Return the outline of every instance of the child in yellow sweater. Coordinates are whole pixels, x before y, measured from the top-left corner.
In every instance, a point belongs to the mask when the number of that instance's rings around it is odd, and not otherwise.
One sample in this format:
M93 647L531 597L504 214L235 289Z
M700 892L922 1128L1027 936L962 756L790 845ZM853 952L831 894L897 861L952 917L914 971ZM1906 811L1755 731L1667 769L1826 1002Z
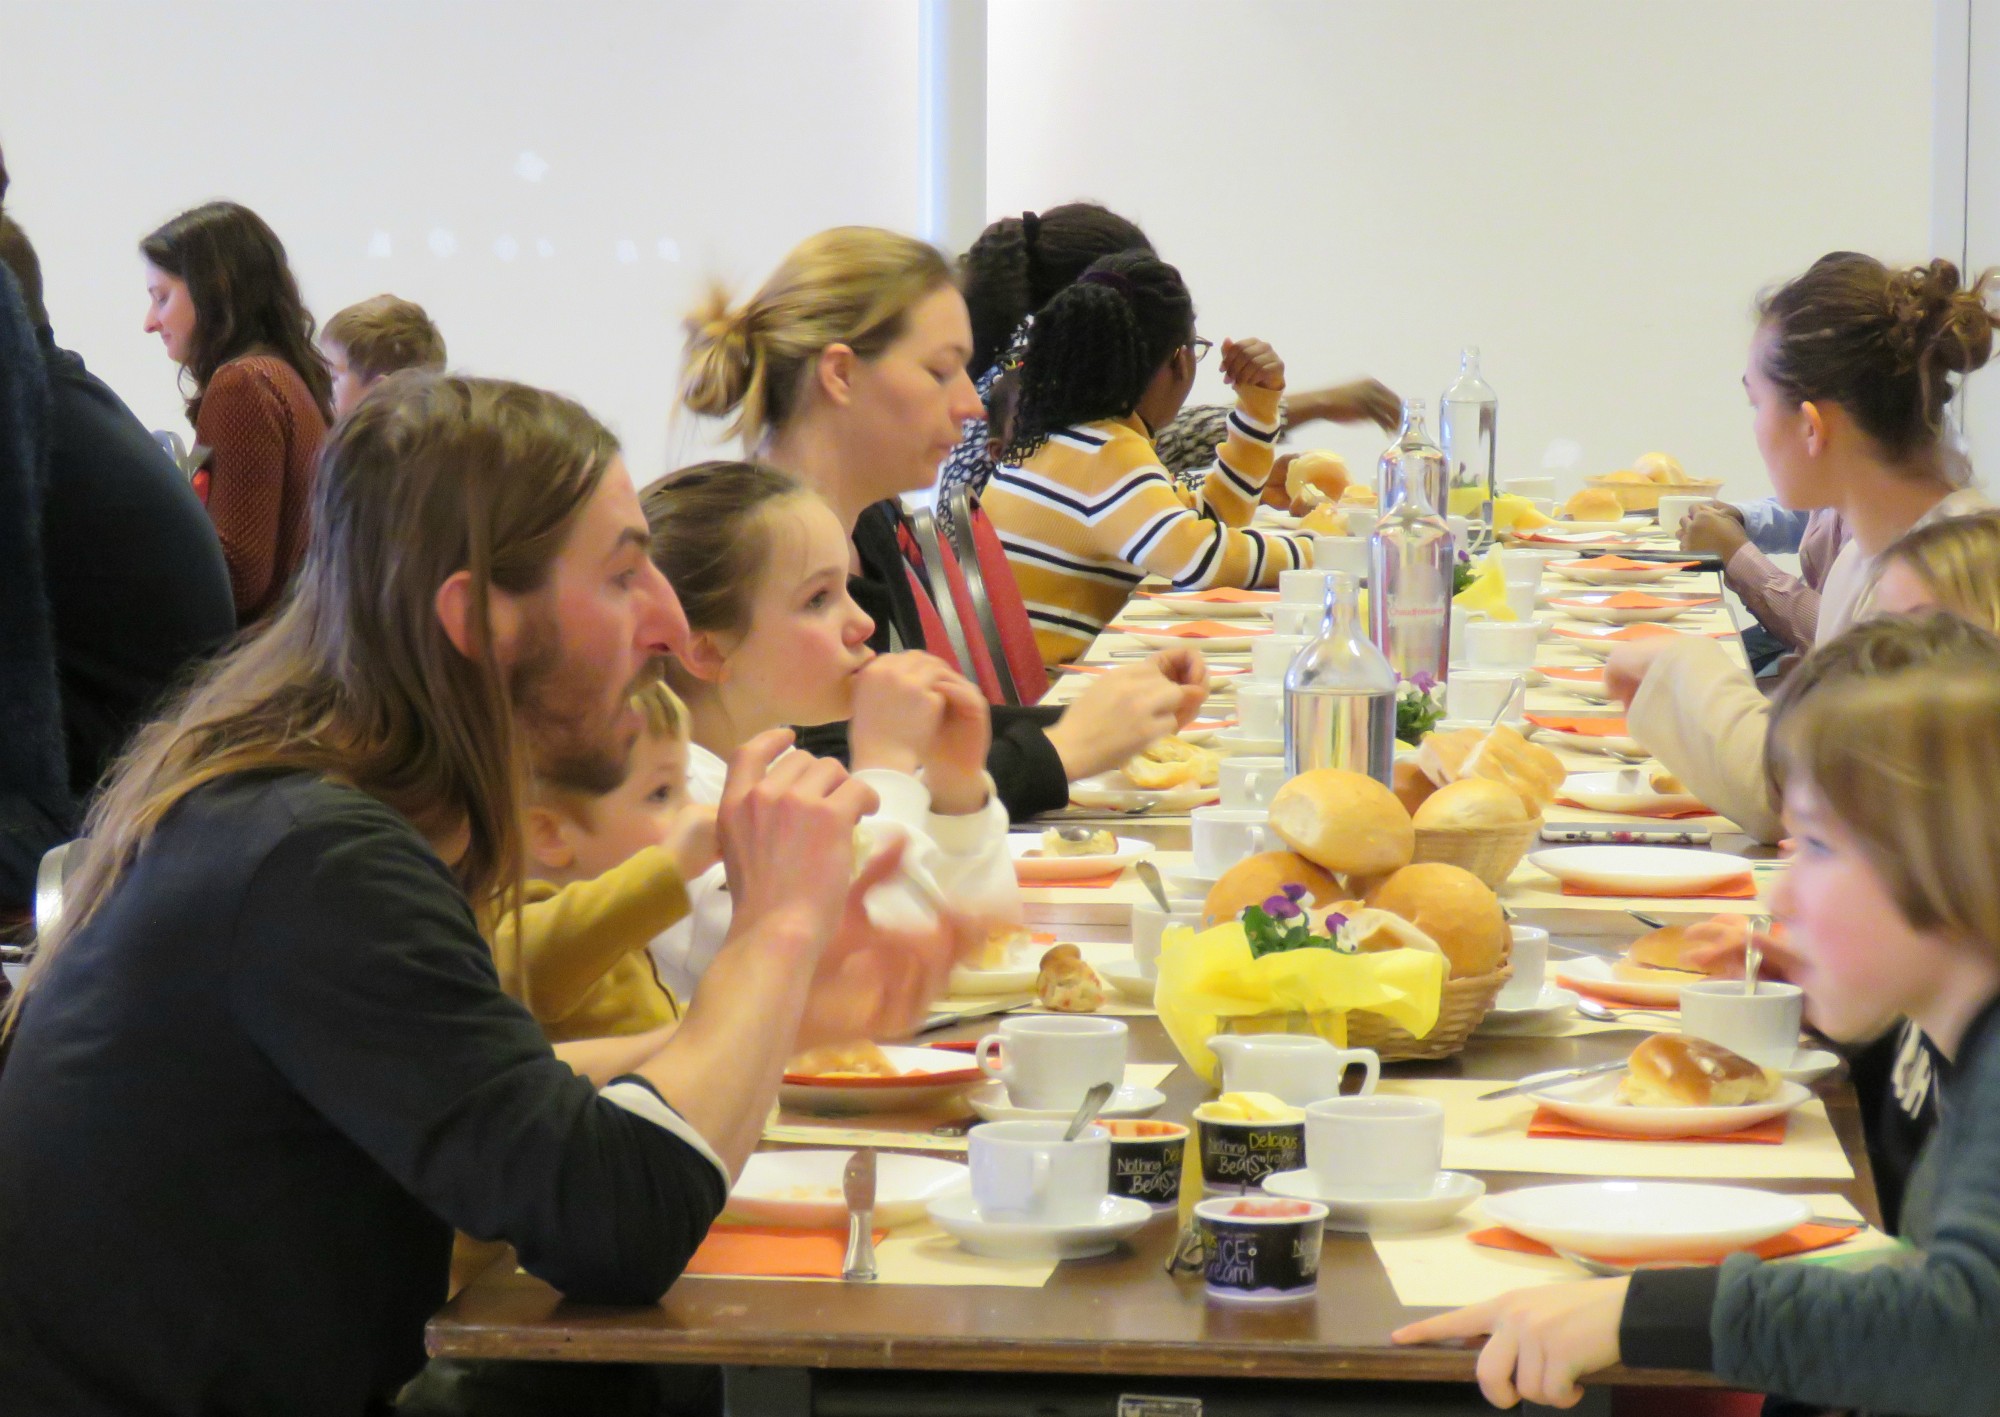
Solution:
M1284 381L1282 360L1261 340L1223 343L1223 373L1239 394L1216 465L1200 488L1197 508L1183 501L1153 446L1152 433L1174 418L1192 388L1196 365L1208 346L1195 335L1192 303L1176 268L1136 249L1102 258L1038 312L1029 337L1005 456L982 501L1006 549L1045 663L1064 664L1082 653L1149 572L1183 590L1274 586L1281 571L1312 566L1311 538L1248 526L1272 467Z

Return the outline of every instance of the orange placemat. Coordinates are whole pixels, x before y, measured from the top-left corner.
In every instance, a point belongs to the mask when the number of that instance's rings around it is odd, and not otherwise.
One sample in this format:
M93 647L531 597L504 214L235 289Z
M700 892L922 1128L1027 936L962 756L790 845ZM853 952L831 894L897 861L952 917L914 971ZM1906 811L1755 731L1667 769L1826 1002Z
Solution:
M1753 876L1747 872L1706 890L1683 892L1650 891L1641 896L1636 896L1631 892L1619 889L1591 887L1571 882L1563 882L1560 893L1567 897L1655 899L1690 899L1746 900L1757 898L1757 887Z
M1860 1232L1862 1227L1825 1225L1810 1222L1745 1249L1767 1261L1826 1248L1843 1242ZM1555 1252L1547 1246L1508 1228L1498 1226L1470 1233L1467 1237L1471 1242L1485 1247L1541 1256L1553 1256ZM1718 1255L1692 1263L1710 1264L1719 1262L1727 1255Z
M1149 624L1113 624L1106 627L1109 631L1126 634L1142 634L1194 640L1222 638L1260 637L1273 633L1267 628L1250 626L1240 622L1233 624L1221 621L1198 620L1155 625Z
M1556 569L1571 568L1616 571L1663 569L1672 570L1683 570L1699 565L1698 561L1680 562L1661 562L1636 560L1613 554L1607 554L1558 564Z
M1620 815L1644 817L1659 820L1674 820L1705 817L1715 815L1712 810L1704 806L1663 810L1621 809ZM1565 797L1558 797L1556 805L1588 810L1597 810Z
M714 1224L684 1271L689 1275L734 1276L840 1277L845 1256L846 1232L804 1230L734 1224ZM877 1228L873 1236L878 1245L888 1232Z
M1612 609L1635 609L1694 608L1718 603L1719 596L1684 596L1662 597L1645 592L1629 590L1605 596L1555 598L1551 603L1556 605L1579 604Z
M1645 1013L1678 1012L1679 1004L1636 1004L1628 997L1619 997L1602 993L1584 986L1576 977L1558 974L1560 986L1569 989L1583 997L1618 1012L1636 1012Z
M1784 1141L1786 1116L1782 1115L1728 1133L1685 1137L1649 1137L1588 1127L1566 1118L1545 1106L1537 1108L1527 1128L1527 1136L1538 1137L1596 1139L1620 1141L1692 1141L1725 1143L1780 1144Z
M1124 876L1124 867L1100 875L1058 880L1040 880L1030 881L1024 878L1018 878L1022 884L1053 888L1104 889L1114 885Z
M1222 587L1193 592L1153 591L1139 592L1143 596L1150 599L1168 599L1220 604L1273 603L1280 599L1277 591L1255 591L1229 587Z
M1542 728L1589 737L1630 737L1625 716L1576 716L1529 712L1524 715L1528 722Z

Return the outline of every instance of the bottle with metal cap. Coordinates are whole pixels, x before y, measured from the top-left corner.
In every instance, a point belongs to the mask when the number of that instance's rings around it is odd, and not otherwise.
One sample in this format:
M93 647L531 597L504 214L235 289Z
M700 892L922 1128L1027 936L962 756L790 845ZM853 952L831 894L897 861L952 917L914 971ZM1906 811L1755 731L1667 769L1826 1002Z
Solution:
M1288 775L1328 766L1362 773L1390 786L1394 757L1397 681L1388 661L1367 636L1361 624L1358 587L1350 573L1335 572L1328 575L1322 626L1317 636L1294 656L1285 676L1285 755Z

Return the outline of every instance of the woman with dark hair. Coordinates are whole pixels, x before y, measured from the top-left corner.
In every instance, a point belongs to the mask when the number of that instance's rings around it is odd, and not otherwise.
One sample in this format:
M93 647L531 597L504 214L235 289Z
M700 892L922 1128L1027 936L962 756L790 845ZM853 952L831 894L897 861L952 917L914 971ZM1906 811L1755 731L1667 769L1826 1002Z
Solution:
M1099 260L1043 308L1030 333L1007 459L990 484L984 504L1007 551L1046 664L1064 664L1082 653L1149 572L1182 589L1271 586L1281 571L1311 566L1311 538L1252 529L1248 526L1272 467L1284 366L1270 346L1255 340L1223 343L1223 374L1239 394L1216 465L1191 500L1177 490L1151 439L1183 405L1208 342L1195 336L1193 304L1177 270L1146 251L1126 251Z
M993 221L960 261L960 277L973 328L973 354L968 366L989 417L966 421L964 438L941 467L941 493L962 486L981 496L994 470L991 443L1003 442L1018 369L1034 314L1100 258L1122 251L1154 252L1150 241L1136 224L1096 203L1076 202ZM1318 420L1346 423L1372 420L1388 432L1397 428L1401 404L1395 393L1374 379L1365 378L1343 385L1295 393L1280 406L1279 429ZM1227 405L1203 405L1183 410L1155 434L1154 443L1162 465L1181 479L1211 466L1226 435ZM939 515L949 517L949 496L938 498Z
M1815 639L1822 645L1874 611L1874 581L1887 548L1911 530L1988 506L1946 433L1945 409L1959 382L1988 363L1997 313L1986 305L1987 276L1963 286L1958 269L1946 259L1898 270L1864 254L1835 251L1763 299L1743 383L1753 411L1755 440L1784 507L1837 510L1851 536L1824 576ZM1663 636L1655 641L1619 647L1607 661L1606 688L1627 705L1631 733L1706 803L1760 841L1775 842L1783 832L1780 814L1761 767L1771 710L1742 666L1716 643L1698 636Z
M239 626L264 619L278 605L305 551L311 487L319 448L332 417L331 375L314 342L315 330L278 237L257 214L233 202L211 202L179 215L141 241L149 300L145 331L159 334L168 353L194 383L186 405L198 447L207 449L194 482L217 529L229 570Z

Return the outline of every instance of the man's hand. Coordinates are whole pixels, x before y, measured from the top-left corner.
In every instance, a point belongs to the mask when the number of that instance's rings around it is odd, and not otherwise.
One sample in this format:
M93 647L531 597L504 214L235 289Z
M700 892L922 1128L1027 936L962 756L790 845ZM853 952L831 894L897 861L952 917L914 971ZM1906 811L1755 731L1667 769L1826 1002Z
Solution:
M732 756L718 813L718 832L732 897L732 935L746 933L768 919L786 918L798 927L789 938L799 947L817 950L833 933L846 907L854 864L854 832L859 820L880 805L875 793L836 762L791 750L791 731L780 728L755 736Z
M1679 529L1681 548L1686 551L1716 554L1726 562L1750 540L1739 511L1725 504L1717 502L1694 507L1683 520Z
M1158 739L1174 734L1192 720L1208 693L1207 664L1197 650L1182 647L1164 651L1138 664L1122 667L1095 679L1047 732L1072 782L1119 766Z
M1550 1285L1515 1291L1492 1301L1408 1325L1390 1335L1397 1344L1429 1343L1490 1335L1475 1369L1482 1392L1494 1406L1507 1408L1523 1400L1561 1408L1574 1407L1583 1397L1576 1378L1612 1366L1620 1360L1618 1333L1629 1280L1622 1278Z
M1372 422L1384 431L1394 433L1400 428L1402 401L1392 389L1374 378L1363 378L1345 384L1294 393L1287 399L1287 420L1290 427L1321 420L1344 424Z

